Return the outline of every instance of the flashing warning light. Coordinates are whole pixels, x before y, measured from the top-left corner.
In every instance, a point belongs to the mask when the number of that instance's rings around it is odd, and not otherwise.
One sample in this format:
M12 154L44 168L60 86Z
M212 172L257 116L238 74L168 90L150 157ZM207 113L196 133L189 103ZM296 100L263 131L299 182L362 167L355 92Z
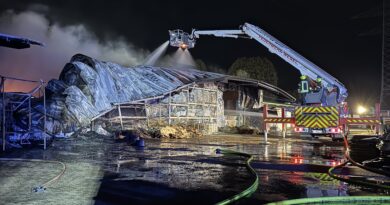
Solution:
M296 132L303 132L304 130L304 128L300 127L295 127L294 130Z
M339 133L339 128L331 128L330 131L332 133Z

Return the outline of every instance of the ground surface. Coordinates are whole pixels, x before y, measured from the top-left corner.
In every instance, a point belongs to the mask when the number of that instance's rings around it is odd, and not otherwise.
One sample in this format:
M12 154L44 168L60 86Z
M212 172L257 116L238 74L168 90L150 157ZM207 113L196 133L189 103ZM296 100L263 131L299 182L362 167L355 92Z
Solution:
M119 143L108 137L96 136L83 136L75 138L57 140L45 151L39 148L35 148L24 150L15 150L0 154L1 157L13 157L58 160L65 163L67 167L65 173L57 182L52 184L44 193L31 193L31 188L45 182L58 174L61 170L61 165L53 163L12 161L8 162L0 161L0 204L168 204L213 204L239 192L249 186L254 179L246 170L243 158L217 155L214 149L219 148L229 149L248 153L255 156L254 166L260 178L259 189L249 198L242 200L237 204L263 204L269 202L298 198L328 196L361 195L387 195L383 192L350 185L332 179L325 174L317 173L316 168L307 167L297 170L294 165L305 164L332 165L340 163L343 159L344 145L339 142L332 142L326 138L314 139L307 137L289 136L285 139L274 136L269 137L269 144L265 144L263 136L241 135L225 135L221 134L194 139L147 139L145 148L140 150L125 143ZM354 156L364 159L369 153ZM275 171L274 165L280 165Z

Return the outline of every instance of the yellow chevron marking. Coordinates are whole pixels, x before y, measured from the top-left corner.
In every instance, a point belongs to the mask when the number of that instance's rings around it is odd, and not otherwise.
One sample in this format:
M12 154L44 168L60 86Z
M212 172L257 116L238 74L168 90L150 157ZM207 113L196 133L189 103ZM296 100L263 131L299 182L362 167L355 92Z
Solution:
M304 112L308 112L309 113L314 112L312 111L316 108L314 107L306 107L304 111Z
M333 113L332 109L330 108L332 107L325 107L324 110L325 108L326 112Z
M313 128L319 128L319 126L317 122L315 122L310 126Z
M320 111L320 107L314 107L312 111L313 112L315 113L316 111L317 113L322 111Z
M302 124L306 125L307 128L310 123L311 123L315 116L313 115L309 116L306 116L305 119L304 119Z
M318 123L322 125L322 128L324 128L328 126L328 122L326 121L321 120L323 119L318 119Z
M324 118L328 121L332 121L331 117L328 115L323 115L322 117Z
M330 120L336 121L337 119L338 121L338 116L332 115L327 116L331 119Z
M311 127L315 124L315 120L313 119L314 115L310 120L306 121L308 123L304 123L306 124L306 127Z
M328 112L329 112L326 107L320 107L319 110L320 108L321 112L325 113Z

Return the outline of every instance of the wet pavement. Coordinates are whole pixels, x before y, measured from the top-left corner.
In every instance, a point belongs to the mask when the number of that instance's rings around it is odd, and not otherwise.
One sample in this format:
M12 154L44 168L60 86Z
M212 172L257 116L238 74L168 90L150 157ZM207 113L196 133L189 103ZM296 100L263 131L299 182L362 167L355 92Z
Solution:
M385 195L390 193L347 184L333 179L326 174L327 166L334 166L343 162L343 142L333 142L328 138L313 139L309 137L289 136L284 139L274 136L269 137L269 143L264 143L264 136L219 134L193 139L146 139L144 148L140 149L121 142L115 142L111 137L95 136L84 136L68 139L57 139L45 152L39 148L12 151L0 154L1 157L31 158L57 160L65 163L67 167L64 175L43 193L32 193L31 188L45 182L58 174L61 170L61 166L53 163L31 162L0 162L0 189L1 203L9 204L214 204L245 189L254 180L245 167L243 158L216 154L215 149L220 148L249 153L254 156L253 166L259 176L259 188L251 197L241 200L236 204L260 204L288 199L328 196L371 195ZM366 154L361 155L363 161Z

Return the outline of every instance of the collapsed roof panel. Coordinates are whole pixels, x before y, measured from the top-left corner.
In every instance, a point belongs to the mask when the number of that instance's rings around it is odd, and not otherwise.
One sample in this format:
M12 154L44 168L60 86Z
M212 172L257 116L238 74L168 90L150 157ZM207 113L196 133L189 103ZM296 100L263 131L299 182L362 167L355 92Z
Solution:
M147 66L138 66L127 68L114 63L100 61L81 54L77 54L72 58L71 62L66 65L60 75L59 80L65 82L69 87L65 92L69 98L88 99L89 102L82 104L73 103L67 105L70 111L74 110L72 113L76 115L76 119L90 119L92 115L103 112L111 108L113 104L117 104L126 103L163 95L180 87L192 83L196 83L208 81L225 82L234 81L262 88L292 101L293 98L282 90L276 87L263 82L249 79L244 79L232 76L186 68L181 69L177 68L167 68ZM77 102L68 98L66 102ZM80 96L81 92L85 97Z

